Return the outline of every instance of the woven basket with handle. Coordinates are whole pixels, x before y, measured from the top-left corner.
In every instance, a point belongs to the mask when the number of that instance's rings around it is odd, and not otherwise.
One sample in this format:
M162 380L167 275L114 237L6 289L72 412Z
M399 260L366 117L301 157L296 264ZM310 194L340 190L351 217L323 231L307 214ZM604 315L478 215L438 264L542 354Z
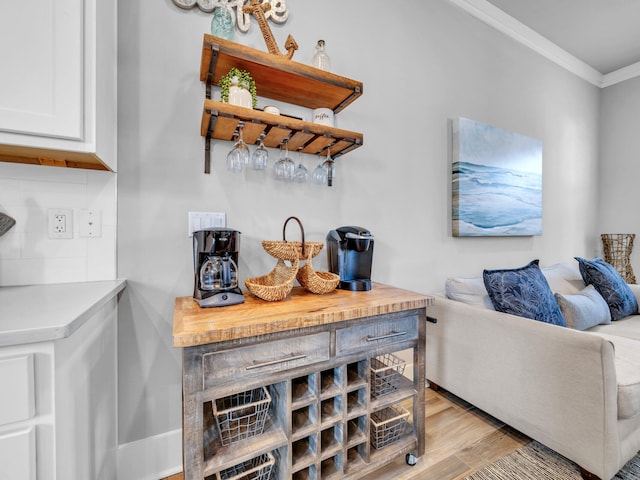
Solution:
M294 257L300 260L317 256L324 246L323 242L305 242L305 236L304 229L300 220L293 215L285 220L283 228L283 241L274 241L268 240L262 241L263 248L271 255L275 258L292 261ZM286 238L286 229L287 225L290 220L295 220L299 225L301 233L301 241L288 241Z
M311 261L322 249L324 245L322 242L306 242L303 225L297 217L292 216L286 219L283 228L283 241L263 241L262 245L266 252L278 259L276 266L269 274L248 279L245 282L247 289L256 296L264 300L271 301L283 300L289 294L293 287L293 283L295 279L306 289L312 293L323 294L328 293L336 288L340 277L330 272L316 272L313 268ZM301 232L301 241L287 241L286 236L287 223L291 220L295 220L299 225ZM300 260L306 260L305 264L300 268ZM284 262L291 262L290 266Z

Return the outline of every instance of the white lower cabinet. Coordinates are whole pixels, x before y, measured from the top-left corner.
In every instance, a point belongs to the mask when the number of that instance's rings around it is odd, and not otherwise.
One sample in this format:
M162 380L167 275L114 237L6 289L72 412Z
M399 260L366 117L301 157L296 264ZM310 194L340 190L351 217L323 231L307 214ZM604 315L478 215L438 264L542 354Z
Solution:
M31 426L14 431L9 431L0 435L0 479L13 479L36 480L36 436L35 427Z
M113 299L92 316L87 322L67 338L53 341L11 346L0 348L0 383L2 390L0 397L0 480L114 480L116 475L117 423L117 343L116 300Z

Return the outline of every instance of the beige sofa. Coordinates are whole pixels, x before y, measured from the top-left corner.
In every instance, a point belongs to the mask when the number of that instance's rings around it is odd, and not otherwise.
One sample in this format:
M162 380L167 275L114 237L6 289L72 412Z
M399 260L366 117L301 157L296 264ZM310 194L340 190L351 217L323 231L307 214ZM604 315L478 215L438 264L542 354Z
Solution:
M455 301L438 294L430 313L438 322L427 324L426 372L428 380L449 391L556 451L579 465L585 478L611 479L640 449L640 316L636 315L581 331L493 311L481 279L463 279L464 287L452 293L460 279L449 279L447 286L448 293ZM558 264L542 270L553 292L573 295L585 287L577 267L570 264ZM640 286L631 285L634 295L640 300Z

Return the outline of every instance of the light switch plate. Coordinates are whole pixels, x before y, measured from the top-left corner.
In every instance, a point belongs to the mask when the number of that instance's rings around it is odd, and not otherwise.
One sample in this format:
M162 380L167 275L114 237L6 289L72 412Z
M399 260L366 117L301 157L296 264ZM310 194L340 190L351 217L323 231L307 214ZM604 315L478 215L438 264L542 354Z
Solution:
M209 228L222 228L226 227L226 214L222 212L188 212L188 236L192 237L193 232Z

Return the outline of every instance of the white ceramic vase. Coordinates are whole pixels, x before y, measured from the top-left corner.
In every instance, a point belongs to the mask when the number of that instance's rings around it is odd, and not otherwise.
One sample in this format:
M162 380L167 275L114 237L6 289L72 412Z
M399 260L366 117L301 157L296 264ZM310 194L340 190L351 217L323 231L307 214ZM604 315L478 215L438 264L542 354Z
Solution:
M238 77L233 77L230 82L231 84L229 88L229 104L243 107L252 109L253 105L251 93L246 88L239 86L239 81Z

